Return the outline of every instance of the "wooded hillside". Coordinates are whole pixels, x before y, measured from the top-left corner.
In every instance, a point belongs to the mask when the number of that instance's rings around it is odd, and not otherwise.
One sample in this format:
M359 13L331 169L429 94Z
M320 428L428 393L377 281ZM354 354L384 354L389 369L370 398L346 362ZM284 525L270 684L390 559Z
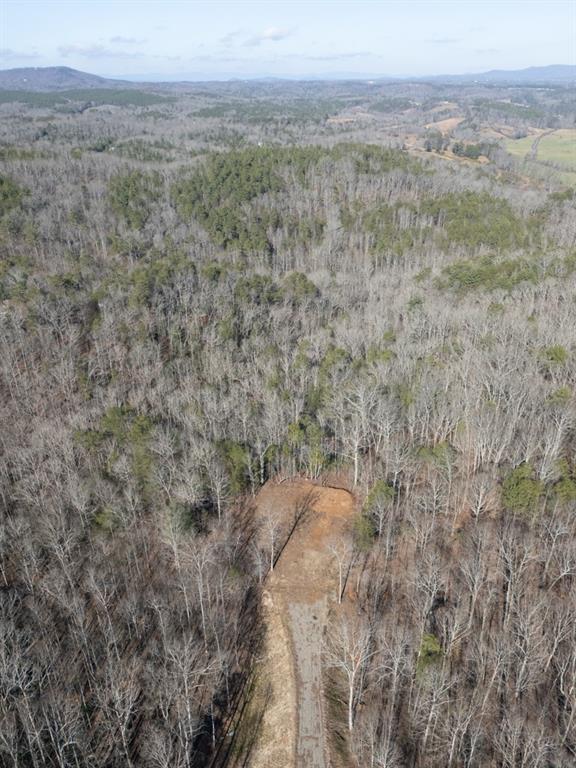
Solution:
M338 476L355 493L358 509L353 557L358 576L354 631L366 650L355 692L353 729L338 704L343 678L325 661L336 701L333 715L342 766L547 768L573 765L576 758L576 332L576 197L567 176L514 159L496 139L475 159L425 144L433 104L412 104L413 92L326 92L326 113L301 112L303 96L262 86L267 115L254 115L247 95L224 84L217 99L206 90L144 105L62 107L11 103L0 106L0 764L23 768L152 766L160 768L208 765L221 744L223 722L237 702L259 646L259 594L270 556L252 513L254 495L269 478ZM481 142L480 112L486 116L485 92L454 88L446 93L468 117L453 138ZM532 96L541 123L566 109L562 89ZM351 123L332 120L360 112L373 116ZM525 118L497 113L515 131ZM403 96L387 113L376 104Z

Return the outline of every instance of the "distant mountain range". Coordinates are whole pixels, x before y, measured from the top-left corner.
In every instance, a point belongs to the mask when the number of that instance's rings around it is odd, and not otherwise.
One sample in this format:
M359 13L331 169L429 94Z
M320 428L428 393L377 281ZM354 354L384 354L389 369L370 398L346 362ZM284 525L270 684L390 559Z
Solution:
M75 89L96 88L132 87L135 85L125 81L103 77L66 67L56 67L34 68L19 68L0 70L0 89L10 90L51 91Z
M426 80L431 80L452 83L516 84L527 85L551 84L558 85L576 85L576 65L551 65L540 67L531 67L519 70L493 70L483 73L459 75L442 75L424 78Z
M453 84L471 84L476 83L502 85L555 85L572 86L576 85L576 65L551 65L542 67L532 67L520 70L495 70L475 74L399 77L371 74L338 73L330 76L288 77L279 77L269 78L261 76L231 78L215 77L213 79L282 80L358 80L435 82ZM132 77L128 80L103 77L66 67L23 68L0 70L0 89L7 90L44 91L96 88L133 88L145 84L145 75L139 83ZM182 75L177 78L166 78L172 85L177 82L208 80L209 78L196 75L190 76ZM150 77L146 84L151 85L151 80L155 80L154 87L163 85L158 76Z

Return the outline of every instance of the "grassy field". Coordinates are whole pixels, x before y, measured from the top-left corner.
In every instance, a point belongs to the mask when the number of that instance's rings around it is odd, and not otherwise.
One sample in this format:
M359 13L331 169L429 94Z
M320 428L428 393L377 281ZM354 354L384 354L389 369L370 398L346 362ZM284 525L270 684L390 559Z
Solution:
M550 162L561 165L570 170L576 170L576 129L562 129L555 132L542 138L538 146L537 160L544 162Z
M530 153L534 142L537 137L534 135L515 140L511 139L505 142L506 150L515 157L528 160L526 171L529 175L539 179L541 172L550 172L550 164L556 165L555 175L559 181L573 185L576 181L576 129L560 129L542 137L538 143L536 159L531 158Z
M567 170L576 170L576 129L560 129L542 137L538 144L536 159L541 162L550 162L564 166ZM529 155L533 144L537 137L533 135L518 139L511 139L506 142L506 148L509 153L517 157L525 157Z
M530 152L535 136L527 136L521 139L509 139L506 143L506 148L509 153L516 157L525 158Z

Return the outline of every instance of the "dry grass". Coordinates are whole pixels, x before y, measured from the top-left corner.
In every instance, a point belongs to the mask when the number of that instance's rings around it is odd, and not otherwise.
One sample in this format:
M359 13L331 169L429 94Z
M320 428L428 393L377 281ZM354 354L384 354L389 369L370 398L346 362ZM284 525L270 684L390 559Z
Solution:
M466 118L463 117L454 117L427 124L425 128L438 131L445 135L451 134L454 129Z

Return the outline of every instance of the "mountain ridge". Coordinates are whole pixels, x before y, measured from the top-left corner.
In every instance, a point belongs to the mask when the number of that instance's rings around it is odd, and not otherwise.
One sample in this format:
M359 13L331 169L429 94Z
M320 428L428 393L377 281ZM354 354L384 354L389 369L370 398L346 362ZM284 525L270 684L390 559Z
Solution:
M75 88L130 87L134 87L134 83L113 78L104 77L63 66L55 67L41 67L19 68L0 70L0 88L15 90L47 91L64 90Z
M219 77L215 75L211 78L194 75L183 75L176 78L167 76L165 80L146 79L145 74L140 80L105 77L63 66L22 68L0 70L0 89L32 91L55 91L76 88L133 88L144 85L159 86L190 82L206 82L223 79L228 80L315 80L366 80L408 82L413 81L458 84L482 83L488 84L533 85L576 85L576 64L533 67L517 70L490 70L485 72L468 74L415 76L392 76L384 74L337 73L330 76L309 75L299 77L258 75L239 77Z

